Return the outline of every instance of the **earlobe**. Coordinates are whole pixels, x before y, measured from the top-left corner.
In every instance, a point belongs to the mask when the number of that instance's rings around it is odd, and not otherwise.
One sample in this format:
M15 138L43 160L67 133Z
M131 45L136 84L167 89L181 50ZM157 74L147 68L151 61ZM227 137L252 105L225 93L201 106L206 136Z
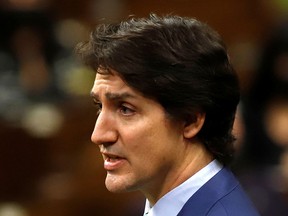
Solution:
M183 134L186 139L194 138L201 129L205 121L205 113L196 113L195 115L195 119L194 117L193 120L190 121L185 123Z

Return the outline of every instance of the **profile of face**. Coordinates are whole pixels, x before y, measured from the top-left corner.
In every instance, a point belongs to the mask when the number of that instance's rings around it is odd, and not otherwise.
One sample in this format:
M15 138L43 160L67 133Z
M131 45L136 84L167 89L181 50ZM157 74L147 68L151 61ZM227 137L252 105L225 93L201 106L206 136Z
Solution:
M165 112L164 108L157 102L151 99L145 97L140 93L129 87L116 73L108 74L101 74L97 73L91 95L97 108L98 115L93 133L91 137L92 142L99 145L100 151L104 160L104 167L107 172L105 184L108 190L112 192L120 192L138 190L144 193L152 193L158 190L169 181L174 181L184 169L185 163L183 158L188 145L185 140L185 128L184 124L173 122Z

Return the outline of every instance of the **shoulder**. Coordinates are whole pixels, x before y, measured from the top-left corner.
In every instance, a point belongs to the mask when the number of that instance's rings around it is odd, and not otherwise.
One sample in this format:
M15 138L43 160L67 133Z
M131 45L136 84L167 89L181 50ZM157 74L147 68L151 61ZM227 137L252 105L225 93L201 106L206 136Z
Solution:
M237 185L232 191L220 199L212 205L207 214L207 216L259 216L252 203L245 193L240 185Z
M259 216L252 203L231 171L226 168L224 168L220 171L198 190L185 204L181 210L178 215L201 216Z

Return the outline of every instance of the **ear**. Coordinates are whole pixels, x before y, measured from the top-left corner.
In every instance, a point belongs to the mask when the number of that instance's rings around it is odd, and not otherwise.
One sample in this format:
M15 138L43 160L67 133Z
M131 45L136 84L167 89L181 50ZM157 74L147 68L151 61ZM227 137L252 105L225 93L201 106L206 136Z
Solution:
M183 134L185 138L189 139L195 137L197 134L201 129L205 121L205 113L200 113L200 112L195 114L194 118L189 121L187 121L184 127L184 129Z

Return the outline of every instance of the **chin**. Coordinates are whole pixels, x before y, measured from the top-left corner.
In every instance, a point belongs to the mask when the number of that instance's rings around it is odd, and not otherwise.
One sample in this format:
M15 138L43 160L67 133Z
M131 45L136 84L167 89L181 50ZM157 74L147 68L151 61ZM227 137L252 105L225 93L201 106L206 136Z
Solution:
M108 191L115 193L119 193L132 191L132 190L127 181L127 178L112 176L108 174L105 181L105 185Z
M123 193L128 192L128 191L122 188L118 187L108 186L106 183L106 187L109 192L116 193Z

